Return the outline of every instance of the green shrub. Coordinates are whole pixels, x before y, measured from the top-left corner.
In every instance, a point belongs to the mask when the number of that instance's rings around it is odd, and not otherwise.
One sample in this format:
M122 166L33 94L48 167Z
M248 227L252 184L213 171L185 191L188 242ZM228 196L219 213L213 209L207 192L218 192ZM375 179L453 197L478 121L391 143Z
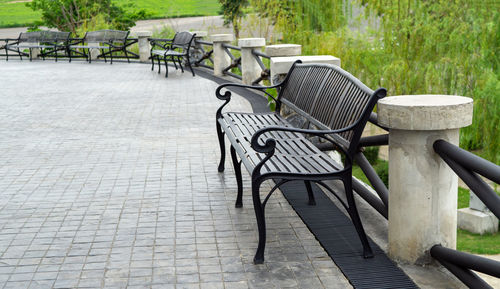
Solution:
M389 0L385 1L375 0L352 1L334 0L325 1L315 0L299 0L297 1L284 1L289 4L276 11L281 15L275 17L278 29L283 35L283 42L301 44L304 55L335 55L341 59L343 68L350 72L370 87L387 87L389 95L420 94L451 94L472 97L475 101L475 113L473 127L462 130L461 145L466 149L483 149L485 158L499 164L500 99L498 85L500 77L500 11L492 8L490 4L467 0L445 1ZM350 13L351 9L348 3L364 6L366 13L361 15L359 19L353 19ZM268 0L278 6L278 0Z
M378 159L379 149L378 145L373 147L368 147L364 148L364 150L363 154L372 165L377 163Z

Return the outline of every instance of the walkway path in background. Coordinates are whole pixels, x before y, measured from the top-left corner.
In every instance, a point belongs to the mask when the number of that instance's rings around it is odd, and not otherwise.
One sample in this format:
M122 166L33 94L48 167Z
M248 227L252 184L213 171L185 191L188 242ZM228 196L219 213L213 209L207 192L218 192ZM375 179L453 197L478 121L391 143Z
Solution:
M160 30L165 25L172 27L175 31L181 31L186 30L190 31L201 30L207 31L211 34L224 33L233 33L231 27L224 27L222 16L205 16L203 17L196 17L176 18L149 20L145 20L137 21L135 26L131 28L131 32L140 31L153 31L156 29ZM28 27L20 27L16 28L8 28L0 29L0 38L17 38L20 32L26 31ZM250 34L247 29L243 29L241 37L258 37Z

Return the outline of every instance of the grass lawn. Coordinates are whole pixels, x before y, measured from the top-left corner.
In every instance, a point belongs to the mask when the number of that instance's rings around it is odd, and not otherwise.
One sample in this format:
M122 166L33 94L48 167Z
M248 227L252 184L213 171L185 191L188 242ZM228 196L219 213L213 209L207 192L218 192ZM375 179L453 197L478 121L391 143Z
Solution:
M147 10L151 18L181 17L194 16L200 16L217 15L220 8L219 0L171 0L167 1L163 0L113 0L115 2L125 6L130 3L134 3L136 8L143 8ZM0 27L13 27L26 26L31 23L40 19L41 13L35 12L25 5L27 3L10 3L14 0L0 0Z
M8 3L12 0L0 0L0 27L6 27L25 26L32 23L40 18L41 13L34 11L27 7L25 3Z

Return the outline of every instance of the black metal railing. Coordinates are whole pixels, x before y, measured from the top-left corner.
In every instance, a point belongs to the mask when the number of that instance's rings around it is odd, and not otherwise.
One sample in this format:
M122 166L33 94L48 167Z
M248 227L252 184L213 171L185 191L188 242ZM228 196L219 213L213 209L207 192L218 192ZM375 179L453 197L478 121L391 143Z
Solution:
M232 50L241 51L240 47L227 44L223 43L222 46L224 50L229 56L231 60L231 64L223 69L223 74L231 76L240 80L242 79L241 72L241 56L237 57L230 51ZM239 69L240 74L239 74L232 72L233 68L235 68Z
M500 183L500 166L486 160L443 140L436 140L433 145L435 151L481 200L496 217L500 219L500 198L490 185L483 181L483 177L498 184ZM467 286L471 288L493 288L480 278L474 271L500 278L500 262L483 257L447 248L437 244L430 249L430 255L439 262ZM361 182L353 178L353 189L378 212L387 219L388 215L388 189L377 174L364 155L362 148L373 146L388 145L388 134L364 137L360 141L360 150L355 156L355 160L366 176L375 191L376 195ZM378 125L376 112L371 114L370 122L388 132L388 128Z
M270 59L270 57L262 52L254 49L253 51L252 49L252 54L262 70L260 75L257 79L252 82L252 85L256 85L260 82L264 80L269 80L270 76L270 68L266 67L261 58Z
M360 197L361 197L386 219L388 219L388 198L389 192L387 187L378 175L362 152L365 147L388 145L388 134L384 134L380 135L366 137L362 137L359 144L359 150L354 157L356 164L360 167L375 191L376 195L373 194L372 190L368 189L362 182L354 178L353 179L353 188ZM376 113L372 112L369 122L387 131L388 129L378 125Z
M7 44L11 44L17 41L19 39L15 38L0 38L0 56L19 56L19 53L16 52L15 54L13 53L9 53L9 49L7 49Z
M497 218L500 218L500 198L496 193L481 177L481 176L498 184L500 183L500 166L492 163L458 147L444 140L436 140L433 145L434 150L469 187ZM433 246L430 251L431 256L437 260L454 275L470 288L493 288L483 280L476 274L472 270L496 277L500 279L500 262L486 258L444 247L438 244Z
M139 59L139 55L136 53L130 50L130 47L138 42L138 38L127 38L125 41L125 49L113 49L110 51L106 52L102 55L100 57L108 56L110 53L114 53L113 58ZM0 38L0 56L8 56L10 57L19 56L19 54L16 50L15 53L9 53L9 50L5 48L7 44L15 42L19 39L16 38ZM68 46L76 43L81 43L82 38L69 38ZM74 55L71 58L85 57L83 53L80 53L76 51L73 51ZM25 53L26 54L22 56L26 56L29 54Z
M195 45L191 47L190 54L190 59L192 59L193 65L200 67L204 67L213 70L213 61L212 57L213 51L213 43L201 40L195 39ZM209 48L206 47L211 47L211 49Z

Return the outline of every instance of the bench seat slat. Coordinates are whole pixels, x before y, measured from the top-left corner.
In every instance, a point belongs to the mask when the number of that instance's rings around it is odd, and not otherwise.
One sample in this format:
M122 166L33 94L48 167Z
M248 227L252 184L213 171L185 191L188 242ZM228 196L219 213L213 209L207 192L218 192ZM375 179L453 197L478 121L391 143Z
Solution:
M262 173L273 173L284 172L292 174L303 174L304 172L317 175L330 173L339 170L340 166L317 148L308 140L303 136L296 133L279 131L271 134L264 134L263 139L271 137L277 141L276 152L262 169ZM229 140L240 156L247 170L251 172L259 162L263 159L264 155L253 150L250 145L251 138L256 131L267 126L293 126L287 121L278 115L273 113L265 114L239 113L225 113L222 118L218 120L224 130L230 132L227 135Z

